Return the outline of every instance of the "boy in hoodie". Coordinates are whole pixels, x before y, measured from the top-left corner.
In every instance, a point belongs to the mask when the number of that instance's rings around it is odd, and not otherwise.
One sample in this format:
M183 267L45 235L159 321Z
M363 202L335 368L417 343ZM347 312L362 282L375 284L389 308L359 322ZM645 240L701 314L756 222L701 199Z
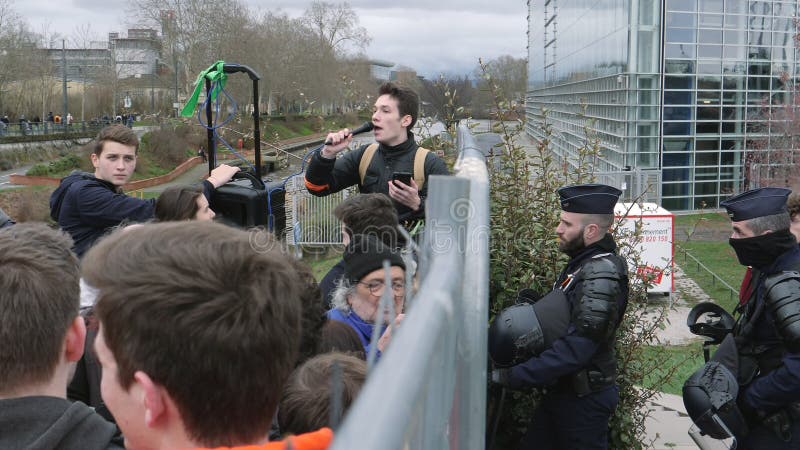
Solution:
M127 449L156 450L246 446L247 450L285 448L283 443L267 443L267 436L284 383L295 365L301 330L301 284L293 264L277 245L274 249L253 249L249 232L206 221L151 223L110 235L90 250L81 267L87 283L99 290L95 311L100 330L94 347L102 370L101 391L104 401L122 429ZM295 439L291 445L296 450L325 449L332 438L329 428Z
M104 127L95 139L91 160L95 170L94 174L78 171L74 171L63 179L50 198L51 218L57 222L61 228L69 233L75 242L74 252L80 257L102 236L110 229L125 221L142 222L152 219L154 214L155 199L141 199L130 197L122 193L122 188L129 180L135 169L139 141L134 131L124 125L117 124ZM208 178L203 181L204 195L210 200L213 190L229 181L239 168L222 164L213 170Z
M66 400L66 387L75 363L84 351L85 324L79 313L79 262L71 250L72 242L67 235L39 223L23 223L0 231L0 349L0 449L121 449L122 441L116 427L106 421L83 403Z

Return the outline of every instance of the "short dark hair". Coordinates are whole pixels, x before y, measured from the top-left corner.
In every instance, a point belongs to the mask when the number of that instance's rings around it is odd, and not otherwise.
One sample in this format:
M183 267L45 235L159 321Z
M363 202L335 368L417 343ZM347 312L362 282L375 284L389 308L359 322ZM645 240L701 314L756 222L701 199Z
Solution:
M787 207L790 217L790 218L794 218L796 215L800 214L800 192L793 192L788 196L787 201Z
M101 129L97 136L96 136L92 152L99 157L101 155L106 141L116 142L124 145L133 146L138 154L139 139L133 130L122 124L112 124Z
M407 129L412 129L417 120L419 112L419 97L416 92L409 88L392 82L386 82L379 87L379 95L388 95L398 101L398 110L401 118L406 115L410 115L413 119Z
M342 201L334 210L335 217L343 223L350 238L358 234L369 234L374 235L386 245L393 248L400 247L405 240L398 232L399 221L397 212L391 200L385 193L369 193L351 196Z
M188 434L206 447L257 440L266 434L279 399L282 385L294 367L301 328L298 279L288 256L277 246L257 251L252 247L249 232L206 221L148 223L132 230L115 232L90 250L83 262L83 273L87 282L99 291L95 309L103 337L117 364L119 382L124 389L130 389L135 371L141 370L165 388L177 405Z
M583 226L587 226L590 224L595 224L599 227L602 234L605 235L613 224L614 220L614 214L583 214L581 218L581 222Z
M157 221L173 221L192 220L196 217L198 210L197 199L204 194L202 186L196 185L169 186L160 194L156 202L154 215Z
M334 363L341 369L341 388L342 398L340 417L343 417L357 396L366 378L367 373L365 361L352 356L339 353L328 353L311 358L293 372L283 391L278 412L279 427L282 434L297 434L310 432L323 427L330 427L332 381Z
M73 240L65 233L50 228L42 223L28 222L0 230L0 331L0 391L6 392L32 384L45 383L51 379L58 364L67 330L79 313L79 262L72 250Z

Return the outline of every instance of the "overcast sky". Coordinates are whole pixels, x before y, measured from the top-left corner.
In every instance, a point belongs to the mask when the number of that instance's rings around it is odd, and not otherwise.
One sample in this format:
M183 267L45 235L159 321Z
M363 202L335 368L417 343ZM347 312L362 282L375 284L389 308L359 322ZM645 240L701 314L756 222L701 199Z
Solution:
M527 6L525 0L498 0L490 2L483 0L406 0L402 2L384 2L377 0L354 0L349 2L358 14L361 25L367 29L372 41L366 52L369 57L393 62L411 67L427 77L434 77L440 73L462 75L471 74L479 57L488 60L503 55L511 55L518 58L526 57ZM111 31L126 32L126 0L12 0L16 11L25 19L34 31L41 32L45 27L68 38L74 34L77 27L91 24L91 31L101 40ZM275 11L280 10L293 17L300 16L311 0L245 0L252 8Z

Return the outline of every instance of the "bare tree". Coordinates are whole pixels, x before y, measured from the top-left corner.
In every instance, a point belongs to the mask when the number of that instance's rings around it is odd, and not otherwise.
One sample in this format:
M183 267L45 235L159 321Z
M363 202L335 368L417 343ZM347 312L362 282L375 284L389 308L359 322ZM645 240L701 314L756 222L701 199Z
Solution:
M348 2L344 2L335 4L322 1L314 1L305 12L303 16L303 22L316 34L322 45L321 49L337 54L346 53L350 48L359 51L363 51L369 43L370 39L365 28L360 26L358 17Z

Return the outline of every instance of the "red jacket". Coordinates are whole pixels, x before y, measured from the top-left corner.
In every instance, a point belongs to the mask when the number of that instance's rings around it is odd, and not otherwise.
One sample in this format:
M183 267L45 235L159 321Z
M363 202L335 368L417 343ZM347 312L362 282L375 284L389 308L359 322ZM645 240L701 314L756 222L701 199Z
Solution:
M316 431L289 437L281 441L273 442L269 442L264 444L232 447L218 447L213 449L203 448L199 448L194 450L324 450L328 448L333 439L333 431L329 428L322 428Z

